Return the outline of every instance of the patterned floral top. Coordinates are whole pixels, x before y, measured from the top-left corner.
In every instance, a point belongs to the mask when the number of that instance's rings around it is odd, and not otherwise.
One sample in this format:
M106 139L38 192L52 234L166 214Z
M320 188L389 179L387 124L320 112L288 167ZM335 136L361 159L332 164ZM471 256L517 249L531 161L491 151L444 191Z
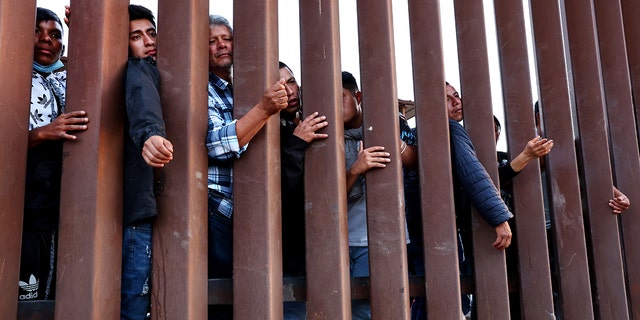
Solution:
M29 131L49 124L64 112L65 104L66 81L67 77L66 71L54 72L45 77L34 70L32 73L32 83L30 109L29 126Z

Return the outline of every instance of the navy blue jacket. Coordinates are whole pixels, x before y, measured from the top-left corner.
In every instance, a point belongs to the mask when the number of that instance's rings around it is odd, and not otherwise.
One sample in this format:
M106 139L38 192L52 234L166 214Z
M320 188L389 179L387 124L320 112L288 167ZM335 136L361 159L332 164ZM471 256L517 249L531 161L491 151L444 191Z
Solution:
M459 220L467 210L469 201L473 205L485 221L494 227L510 219L513 215L509 210L501 198L498 190L493 183L489 175L476 156L475 150L471 141L464 127L454 120L449 120L450 140L451 148L452 164L456 203L456 210ZM462 227L467 227L463 222Z
M126 110L127 116L125 140L124 195L124 226L157 216L157 212L155 192L162 189L160 180L154 178L154 168L147 165L141 155L144 142L153 135L166 136L158 88L160 79L159 72L155 63L151 58L129 58L127 68L125 80Z

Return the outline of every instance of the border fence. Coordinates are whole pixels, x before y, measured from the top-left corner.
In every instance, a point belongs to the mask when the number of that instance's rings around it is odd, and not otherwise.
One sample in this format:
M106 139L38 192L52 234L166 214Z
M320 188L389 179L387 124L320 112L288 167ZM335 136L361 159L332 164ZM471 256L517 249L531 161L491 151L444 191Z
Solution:
M328 117L328 139L314 143L306 152L305 190L307 278L282 278L281 249L279 122L273 118L251 143L251 149L235 162L234 279L207 279L207 160L204 146L207 72L208 0L159 0L161 94L169 138L177 148L172 164L163 170L167 184L159 200L160 215L155 225L152 306L153 319L206 319L207 305L233 303L235 319L283 319L282 301L306 301L308 319L349 319L351 298L370 298L373 319L409 319L411 297L426 296L429 319L460 319L460 294L474 293L479 319L509 319L511 309L518 308L523 319L640 319L640 165L634 96L640 96L640 4L637 0L534 0L526 11L522 1L494 0L502 88L509 150L519 150L535 133L524 15L530 15L544 134L556 141L553 151L546 157L543 174L537 164L526 167L513 183L518 266L515 274L507 274L505 254L490 246L496 234L477 214L473 214L474 277L459 277L447 119L439 0L408 0L419 160L425 263L425 277L408 276L404 224L403 184L400 160L390 162L391 169L367 173L370 278L349 278L338 14L338 0L300 1L301 74L306 110L316 110ZM84 110L91 116L91 127L78 141L64 146L56 301L16 302L19 268L28 129L27 124L35 1L1 0L0 7L0 140L4 150L0 155L0 306L0 319L117 319L119 315L122 224L123 108L122 80L127 58L127 4L125 0L73 0L74 12L91 12L73 17L73 32L69 38L67 110ZM357 1L362 88L367 109L364 120L366 145L385 145L391 154L399 154L393 25L390 0ZM496 156L483 0L454 0L461 82L464 92L465 124L483 164L497 182ZM263 91L278 78L277 0L234 1L234 85L236 118L247 112ZM631 199L631 208L617 217L608 206L614 185ZM545 192L553 227L545 228Z

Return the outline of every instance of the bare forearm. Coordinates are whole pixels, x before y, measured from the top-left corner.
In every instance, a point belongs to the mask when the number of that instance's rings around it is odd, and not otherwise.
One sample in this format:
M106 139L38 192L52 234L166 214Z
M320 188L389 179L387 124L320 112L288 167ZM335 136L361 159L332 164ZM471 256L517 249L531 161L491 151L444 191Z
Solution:
M618 189L616 188L618 187L613 186L614 197L626 196Z
M352 170L347 170L346 177L346 189L348 193L355 183L359 175L358 174L354 174L350 171Z
M237 121L236 126L236 132L238 140L239 145L243 146L249 143L253 138L261 129L264 125L269 119L272 116L260 109L259 105L256 105L246 114Z
M535 158L528 156L523 152L521 152L517 157L513 159L510 163L511 168L516 172L520 172L527 164Z
M401 159L403 167L409 169L416 169L417 167L418 159L418 151L416 147L407 144L403 151L401 148Z
M512 169L516 172L520 172L529 162L537 158L543 157L549 153L554 145L553 140L549 140L545 138L541 138L538 136L528 141L523 150L517 157L512 160L510 164Z
M249 143L254 136L258 133L271 116L275 115L287 106L287 94L284 85L284 79L280 79L273 86L266 90L262 98L250 111L237 121L236 126L236 135L240 146L244 146Z

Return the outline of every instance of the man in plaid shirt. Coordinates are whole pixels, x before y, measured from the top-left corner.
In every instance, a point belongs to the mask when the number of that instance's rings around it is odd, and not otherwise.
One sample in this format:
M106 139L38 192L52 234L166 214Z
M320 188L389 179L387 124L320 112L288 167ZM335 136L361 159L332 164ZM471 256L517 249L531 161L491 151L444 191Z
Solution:
M288 106L288 99L283 78L265 91L262 99L246 114L239 119L233 119L233 95L231 79L231 69L233 61L233 31L228 21L224 17L212 15L209 20L209 44L208 127L206 141L209 163L208 171L209 257L209 278L230 278L232 274L232 255L233 173L233 160L239 157L247 148L248 143L260 130L269 119ZM210 318L221 319L232 319L232 310L227 306L217 306L210 309Z

